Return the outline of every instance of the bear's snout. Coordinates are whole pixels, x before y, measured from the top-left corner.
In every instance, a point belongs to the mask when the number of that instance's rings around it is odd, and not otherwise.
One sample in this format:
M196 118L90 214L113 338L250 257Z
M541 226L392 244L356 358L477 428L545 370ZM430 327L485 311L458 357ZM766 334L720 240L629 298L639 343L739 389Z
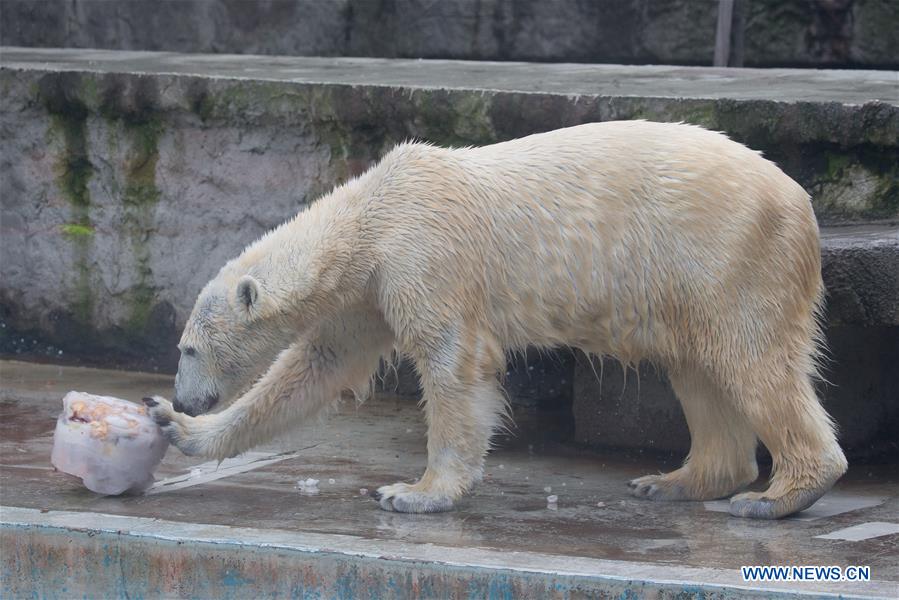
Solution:
M175 411L189 416L194 417L207 412L217 404L219 399L217 395L215 396L207 396L201 400L193 402L184 402L177 397L173 399L172 405Z

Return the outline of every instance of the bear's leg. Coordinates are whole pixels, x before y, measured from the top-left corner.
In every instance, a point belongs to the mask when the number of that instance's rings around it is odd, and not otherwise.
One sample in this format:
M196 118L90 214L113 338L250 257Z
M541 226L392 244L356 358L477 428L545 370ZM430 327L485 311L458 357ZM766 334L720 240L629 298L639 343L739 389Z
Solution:
M234 456L266 441L293 426L315 417L335 403L343 390L350 389L360 394L368 391L370 377L377 369L380 358L391 351L393 342L392 333L379 315L368 311L348 313L322 324L281 353L263 377L242 396L221 412L193 417L175 411L169 401L159 397L144 399L150 412L172 444L188 455L222 459Z
M768 489L759 493L753 492L738 494L731 499L730 513L735 516L765 519L776 519L804 510L824 495L847 470L847 461L837 442L833 423L817 399L809 376L798 369L772 366L768 369L757 369L755 377L750 378L737 398L738 406L748 418L758 436L771 453L773 460L773 471Z
M505 360L501 352L486 350L489 345L474 342L471 349L466 349L447 360L448 352L442 352L442 360L419 359L418 366L422 382L424 407L428 428L428 465L421 479L413 484L399 483L381 487L373 495L384 510L413 513L440 512L450 510L454 502L482 477L485 456L489 448L491 435L500 425L507 408L506 400L496 379L497 361Z
M746 418L737 411L722 391L713 381L698 370L683 368L669 372L669 378L683 408L691 436L691 450L682 467L667 474L649 475L628 482L632 495L657 500L709 500L728 496L756 480L758 473L755 453L757 444L757 439Z

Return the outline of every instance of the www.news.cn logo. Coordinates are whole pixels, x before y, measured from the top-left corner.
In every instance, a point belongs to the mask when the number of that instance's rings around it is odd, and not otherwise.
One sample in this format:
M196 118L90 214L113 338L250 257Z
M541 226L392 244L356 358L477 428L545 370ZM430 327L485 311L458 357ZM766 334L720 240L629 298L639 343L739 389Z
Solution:
M837 566L742 566L741 571L743 580L747 582L770 581L858 581L863 582L870 581L870 566L848 566L844 568Z

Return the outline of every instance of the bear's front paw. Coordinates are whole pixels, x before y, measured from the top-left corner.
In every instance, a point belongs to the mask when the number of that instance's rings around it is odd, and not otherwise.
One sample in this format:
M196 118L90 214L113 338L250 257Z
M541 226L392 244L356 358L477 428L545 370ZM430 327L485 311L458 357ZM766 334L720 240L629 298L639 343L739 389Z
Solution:
M453 500L448 495L416 489L416 486L404 483L395 484L381 487L370 495L379 503L382 509L387 511L409 513L432 513L450 511L453 507Z
M142 401L146 407L149 415L157 424L170 443L179 449L184 455L193 456L203 454L202 449L197 442L197 436L190 434L191 422L195 419L182 413L177 413L170 402L160 396L144 397Z

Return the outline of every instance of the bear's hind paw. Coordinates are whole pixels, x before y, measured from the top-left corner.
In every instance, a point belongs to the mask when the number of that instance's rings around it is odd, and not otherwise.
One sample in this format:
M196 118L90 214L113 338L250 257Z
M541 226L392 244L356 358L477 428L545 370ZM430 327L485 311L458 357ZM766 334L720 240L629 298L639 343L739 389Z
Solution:
M732 516L759 519L779 519L799 512L808 508L818 500L830 487L824 487L823 489L811 490L796 490L777 498L767 497L764 492L749 492L733 496L730 502L729 511Z

